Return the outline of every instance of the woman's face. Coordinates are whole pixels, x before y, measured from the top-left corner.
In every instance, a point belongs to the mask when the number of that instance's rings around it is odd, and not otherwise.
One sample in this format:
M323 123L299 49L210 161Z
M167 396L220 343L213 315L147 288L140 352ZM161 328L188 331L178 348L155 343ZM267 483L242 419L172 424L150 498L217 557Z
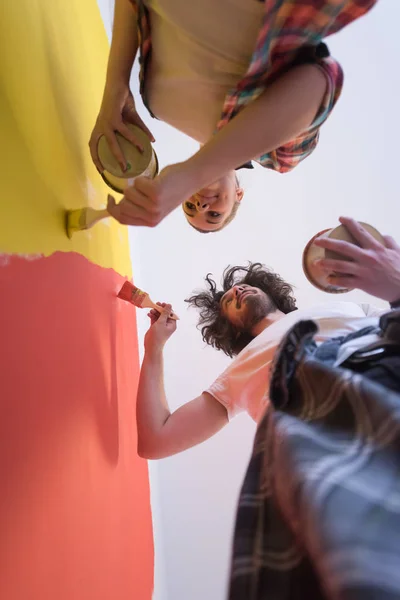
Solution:
M235 203L241 201L244 191L239 187L234 170L212 184L200 190L189 199L182 203L182 207L188 222L197 229L205 231L215 231L221 228L226 220L230 215Z

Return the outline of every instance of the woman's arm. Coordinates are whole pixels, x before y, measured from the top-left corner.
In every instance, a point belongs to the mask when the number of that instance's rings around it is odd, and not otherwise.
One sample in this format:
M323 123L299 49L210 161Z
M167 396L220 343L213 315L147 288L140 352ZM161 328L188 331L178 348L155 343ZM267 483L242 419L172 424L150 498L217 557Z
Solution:
M105 86L100 111L90 139L89 145L92 159L98 170L103 172L103 166L100 161L97 148L100 137L104 135L114 156L118 161L123 171L126 167L126 161L114 132L118 132L122 135L141 151L143 150L136 137L127 126L128 123L138 126L147 134L151 141L155 141L153 136L136 111L134 99L130 90L129 83L132 68L138 49L138 34L137 13L132 3L128 0L115 0L115 7L112 40L109 56Z
M120 86L129 87L129 81L131 72L138 48L138 37L137 14L130 0L115 0L114 16L112 38L107 70L105 93L111 93L114 88Z
M306 130L314 121L326 92L327 82L325 75L319 67L314 65L304 65L292 69L267 88L256 100L248 105L195 154L187 162L187 168L193 178L193 184L197 190L215 180L228 171L234 169L250 160L276 149L294 139Z
M145 225L154 227L175 208L197 191L215 181L229 171L260 155L270 152L300 135L311 125L317 114L326 91L327 83L325 75L319 67L314 65L303 65L292 69L271 85L253 102L246 107L236 116L193 156L185 162L167 168L154 181L141 177L137 178L134 186L125 191L125 197L119 205L110 207L111 214L122 223L130 225Z

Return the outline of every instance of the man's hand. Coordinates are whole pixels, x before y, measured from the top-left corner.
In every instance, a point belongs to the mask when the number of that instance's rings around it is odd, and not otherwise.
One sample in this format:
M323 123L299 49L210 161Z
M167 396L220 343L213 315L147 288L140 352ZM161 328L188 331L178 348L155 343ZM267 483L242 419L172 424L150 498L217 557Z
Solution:
M171 311L171 305L163 303L156 303L164 308L161 314L153 308L148 314L151 322L150 327L145 336L144 342L145 350L148 352L162 350L167 341L176 330L176 320L169 318Z
M155 227L171 212L192 194L197 191L196 185L192 176L186 167L186 162L167 166L154 180L147 177L137 177L133 186L125 190L124 198L116 206L115 202L109 202L108 209L109 213L121 224L137 226Z
M315 262L318 268L330 273L335 272L340 275L328 277L331 283L341 287L357 288L389 302L394 302L400 299L400 247L391 236L384 236L385 246L376 240L356 220L341 216L340 221L348 230L357 241L360 247L344 241L321 238L314 241L315 245L341 254L345 256L350 260L321 259Z

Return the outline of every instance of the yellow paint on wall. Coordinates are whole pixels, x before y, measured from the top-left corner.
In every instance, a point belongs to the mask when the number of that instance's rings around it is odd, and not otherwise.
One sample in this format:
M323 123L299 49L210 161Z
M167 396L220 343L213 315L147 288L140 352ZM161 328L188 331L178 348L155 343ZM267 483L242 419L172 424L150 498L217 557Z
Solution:
M65 210L89 206L104 208L108 189L90 160L88 142L102 96L108 51L108 43L96 0L71 0L65 1L19 0L2 4L0 23L0 116L1 148L0 251L9 253L38 254L49 255L56 251L76 251L101 266L110 267L127 276L131 274L127 229L108 218L89 231L76 233L70 241L65 234L64 225Z

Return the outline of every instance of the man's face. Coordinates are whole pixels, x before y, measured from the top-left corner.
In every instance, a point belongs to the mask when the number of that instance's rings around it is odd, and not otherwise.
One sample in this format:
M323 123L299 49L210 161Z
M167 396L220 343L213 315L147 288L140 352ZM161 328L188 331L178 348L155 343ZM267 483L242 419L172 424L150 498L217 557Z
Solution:
M258 288L245 284L240 284L234 286L223 295L220 302L221 312L228 320L234 326L243 331L250 332L253 327L265 317L277 309L267 294Z
M195 194L188 200L182 203L182 207L188 222L195 227L204 231L214 231L220 229L231 213L235 203L240 202L243 196L243 190L237 185L234 172L228 174L209 186L201 190Z

